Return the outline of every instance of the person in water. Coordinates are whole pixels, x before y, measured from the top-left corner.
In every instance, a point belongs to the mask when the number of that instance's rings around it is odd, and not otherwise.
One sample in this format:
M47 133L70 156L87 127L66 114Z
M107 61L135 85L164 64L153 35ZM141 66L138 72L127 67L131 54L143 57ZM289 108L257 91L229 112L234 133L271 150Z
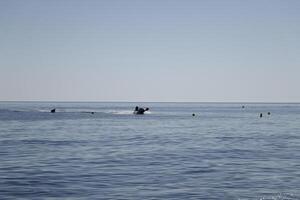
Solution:
M147 108L143 109L145 108L140 108L137 106L136 105L134 112L134 114L140 115L145 114L143 113L149 110L149 108Z
M54 109L53 109L49 112L54 113L56 112L56 111L55 107Z

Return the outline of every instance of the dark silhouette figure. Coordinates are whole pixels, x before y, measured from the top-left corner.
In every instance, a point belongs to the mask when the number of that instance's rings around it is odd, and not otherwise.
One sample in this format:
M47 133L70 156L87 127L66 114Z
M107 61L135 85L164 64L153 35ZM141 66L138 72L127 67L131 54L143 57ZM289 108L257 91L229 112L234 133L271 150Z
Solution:
M245 106L242 106L242 108L245 108Z
M49 112L54 113L56 112L56 109L53 109Z
M91 112L91 114L94 114L94 112Z
M193 116L195 116L194 112L192 115Z
M263 114L261 112L260 114L260 118L262 118Z
M144 108L140 108L137 106L136 105L134 112L134 114L139 115L145 114L144 113L144 112L149 110L149 108L145 108L144 110Z
M270 115L272 113L269 112L266 114Z

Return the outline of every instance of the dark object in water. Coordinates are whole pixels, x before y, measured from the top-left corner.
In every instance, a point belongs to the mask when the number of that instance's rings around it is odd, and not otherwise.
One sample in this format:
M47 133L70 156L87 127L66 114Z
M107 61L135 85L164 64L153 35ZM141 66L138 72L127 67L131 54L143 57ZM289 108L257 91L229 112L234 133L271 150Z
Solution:
M91 112L91 114L94 114L94 112Z
M192 115L193 116L195 116L194 112Z
M54 113L56 112L56 109L53 109L49 112Z
M245 108L244 104L242 107L243 108Z
M260 118L262 118L263 114L261 112L260 114Z
M137 112L139 108L140 107L136 106L134 112Z
M266 114L270 115L272 113L269 112Z
M139 115L145 114L144 113L144 112L149 110L149 108L145 108L144 110L144 108L140 108L137 106L136 105L134 112L134 114Z

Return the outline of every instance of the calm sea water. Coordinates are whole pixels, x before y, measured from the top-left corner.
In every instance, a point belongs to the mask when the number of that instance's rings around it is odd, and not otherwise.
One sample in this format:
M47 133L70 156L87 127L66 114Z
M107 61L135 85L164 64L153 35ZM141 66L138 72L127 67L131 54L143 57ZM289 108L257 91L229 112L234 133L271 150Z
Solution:
M126 199L130 200L151 199L233 199L248 200L256 199L289 200L300 199L300 104L279 104L165 103L58 103L52 102L44 103L0 102L0 199ZM143 116L134 116L132 111L136 105L149 107L151 112ZM57 108L56 114L48 111L53 108ZM263 117L259 119L259 113L263 113ZM194 118L191 113L197 114Z

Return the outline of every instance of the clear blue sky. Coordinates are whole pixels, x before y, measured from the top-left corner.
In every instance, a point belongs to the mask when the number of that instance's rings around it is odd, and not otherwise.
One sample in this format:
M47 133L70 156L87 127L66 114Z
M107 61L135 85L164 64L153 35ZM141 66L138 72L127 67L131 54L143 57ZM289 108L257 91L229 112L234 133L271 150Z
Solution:
M175 0L76 0L25 0L0 0L0 100L117 101L237 101L300 102L300 1L296 0Z

